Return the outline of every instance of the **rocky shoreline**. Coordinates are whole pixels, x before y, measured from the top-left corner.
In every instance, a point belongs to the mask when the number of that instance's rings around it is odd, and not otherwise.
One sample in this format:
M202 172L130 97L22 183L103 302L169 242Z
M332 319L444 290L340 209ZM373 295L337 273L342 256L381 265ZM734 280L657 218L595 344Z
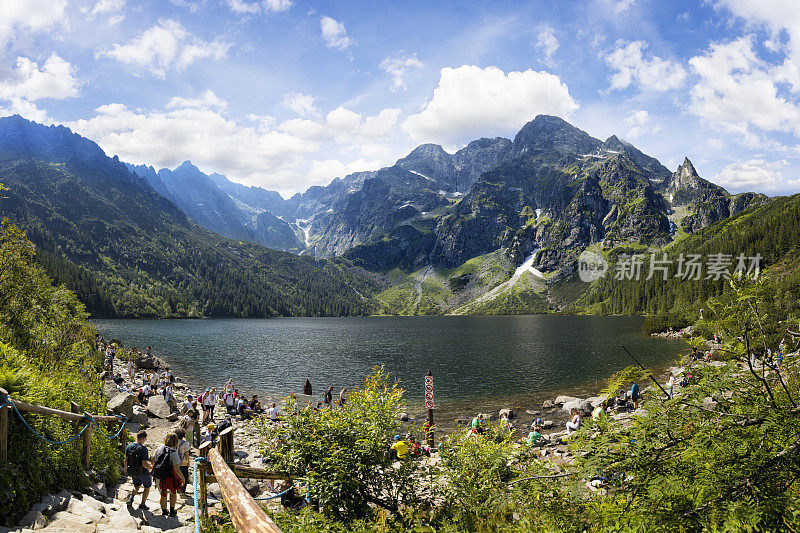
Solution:
M188 495L179 497L178 517L173 518L160 516L157 490L151 489L149 507L157 512L135 510L126 506L125 501L133 487L125 477L120 484L112 487L96 484L79 491L63 491L58 494L45 496L40 503L33 506L16 528L8 530L0 527L0 533L8 531L74 531L78 532L135 531L175 531L180 533L193 531L194 505L190 484ZM133 435L142 428L148 432L147 445L152 455L168 433L174 430L180 415L178 411L168 405L160 394L151 396L145 404L139 404L134 394L120 390L136 391L143 386L147 373L168 368L168 362L149 355L134 357L136 371L132 382L124 370L119 373L125 376L122 385L106 380L104 386L109 411L128 417L127 428ZM561 395L542 403L541 407L523 409L505 408L481 413L486 421L496 421L505 413L518 441L524 441L534 420L541 419L541 432L546 441L536 450L543 458L567 464L572 462L574 456L567 446L568 431L564 427L575 408L585 417L590 416L597 407L606 403L606 398L599 396L581 397ZM229 417L234 429L235 463L260 468L264 466L259 448L260 440L253 422L225 414L224 408L218 408L215 418L215 424ZM243 480L245 487L255 497L265 498L282 490L282 482L259 482L255 480ZM181 377L176 376L173 386L178 405L182 404L188 394L197 395ZM638 412L609 408L606 413L621 424L628 424ZM455 425L437 432L437 441L471 422L469 418L454 418ZM401 413L401 422L408 431L421 424L424 417ZM209 505L221 508L219 487L212 483L209 487ZM285 411L287 394L262 397L263 406L275 402ZM294 394L301 406L316 400L313 396ZM662 393L651 385L640 384L642 394ZM667 369L675 376L681 376L686 370L681 365ZM271 500L268 505L279 507L278 500ZM119 359L117 366L122 369L123 361ZM435 455L430 460L434 462L439 458Z

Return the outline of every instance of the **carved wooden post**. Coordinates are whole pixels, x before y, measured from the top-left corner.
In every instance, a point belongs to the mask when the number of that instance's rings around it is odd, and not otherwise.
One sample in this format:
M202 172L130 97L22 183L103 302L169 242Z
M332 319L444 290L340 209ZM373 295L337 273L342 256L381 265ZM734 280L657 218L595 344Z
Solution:
M227 463L232 463L234 459L233 431L233 427L228 427L220 433L220 451L223 458Z
M4 405L0 409L0 465L8 460L8 447L7 443L8 429L8 418L9 406ZM8 395L5 389L0 388L0 405L5 402Z

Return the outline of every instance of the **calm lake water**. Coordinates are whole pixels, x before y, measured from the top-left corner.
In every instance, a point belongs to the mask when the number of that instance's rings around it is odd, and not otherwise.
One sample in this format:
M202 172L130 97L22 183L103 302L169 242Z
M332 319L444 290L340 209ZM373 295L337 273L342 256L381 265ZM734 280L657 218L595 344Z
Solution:
M152 347L153 354L167 360L177 375L194 387L219 386L231 376L241 392L262 394L300 392L306 378L310 379L318 396L327 385L354 387L359 385L374 366L382 364L402 382L411 413L422 413L423 377L429 368L434 375L437 410L450 412L513 406L527 408L560 393L589 394L597 391L612 373L634 363L621 347L624 343L646 366L660 371L687 347L683 341L652 338L641 334L642 318L618 317L530 315L518 316L317 318L166 320L97 320L93 322L104 337L121 339L125 346Z

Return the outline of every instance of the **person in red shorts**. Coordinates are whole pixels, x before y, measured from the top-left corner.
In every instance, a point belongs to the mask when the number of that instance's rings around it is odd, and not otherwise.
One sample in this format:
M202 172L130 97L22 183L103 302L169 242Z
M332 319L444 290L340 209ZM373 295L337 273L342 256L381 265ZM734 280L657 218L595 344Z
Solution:
M157 481L161 496L160 501L163 516L178 516L175 509L177 492L182 490L185 483L185 479L180 469L181 462L178 450L180 440L176 433L172 432L165 437L164 444L156 450L153 462L154 466L153 476ZM167 493L169 493L170 510L167 512Z

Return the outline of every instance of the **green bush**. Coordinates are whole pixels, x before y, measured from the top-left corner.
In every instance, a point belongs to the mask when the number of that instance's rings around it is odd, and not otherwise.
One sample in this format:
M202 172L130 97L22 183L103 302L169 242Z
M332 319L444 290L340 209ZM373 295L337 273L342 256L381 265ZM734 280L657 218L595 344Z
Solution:
M0 385L15 399L69 411L70 401L75 401L84 412L105 413L105 401L98 375L101 365L100 356L93 348L94 331L88 324L83 306L71 292L61 287L54 287L41 268L34 263L34 247L19 229L4 219L0 233ZM10 526L46 493L66 488L80 488L89 481L81 465L80 440L64 445L53 445L36 438L13 413L10 417L8 439L9 461L0 466L0 523ZM119 471L121 458L118 449L118 441L105 440L95 429L92 433L91 468L98 480L113 481ZM74 434L73 424L56 417L22 413L28 423L46 438L56 441L66 440Z
M257 421L264 443L262 447L263 460L267 467L308 482L308 498L321 506L325 515L343 521L373 517L378 510L387 513L392 520L402 520L405 510L417 509L428 504L419 489L421 471L419 462L409 460L392 463L389 459L388 446L393 436L401 431L399 416L403 403L403 392L382 368L378 368L366 380L362 388L349 391L347 409L328 408L317 411L311 405L299 410L290 398L287 409L297 413L286 417L283 424L272 424L262 420Z

